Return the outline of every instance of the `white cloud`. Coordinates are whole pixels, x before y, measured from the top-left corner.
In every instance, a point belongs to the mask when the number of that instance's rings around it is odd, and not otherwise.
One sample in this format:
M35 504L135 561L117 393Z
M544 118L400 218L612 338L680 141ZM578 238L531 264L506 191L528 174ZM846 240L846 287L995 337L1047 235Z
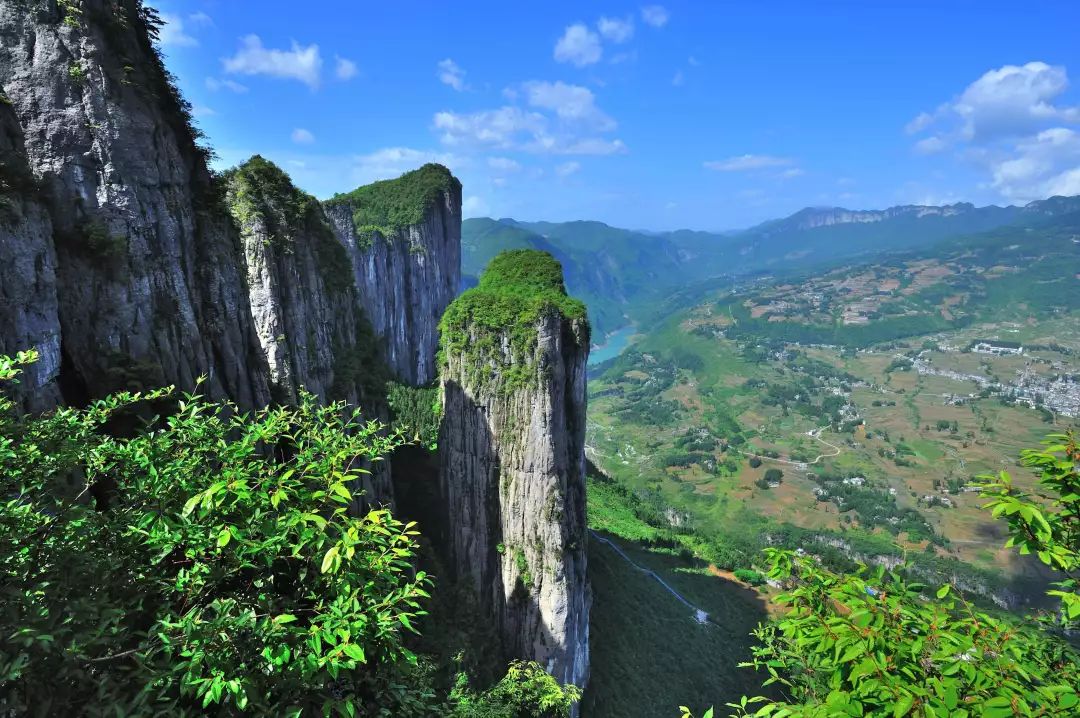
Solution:
M251 75L265 75L277 78L299 80L313 89L319 86L322 61L318 45L314 44L304 47L293 41L290 50L269 49L264 47L258 35L250 34L241 39L241 47L233 57L223 59L223 66L226 72L234 74Z
M1011 200L1026 201L1042 198L1056 194L1080 194L1080 133L1068 128L1057 127L1041 131L1033 137L1020 141L1006 158L990 162L993 188Z
M358 68L355 62L346 58L335 56L335 74L336 78L343 81L348 80L354 77L358 74Z
M675 73L672 79L671 83L675 86L682 86L685 82L685 78L683 72L680 70Z
M988 71L965 88L960 95L930 113L922 112L904 127L907 133L916 134L936 125L943 126L952 141L984 143L1029 135L1050 124L1080 122L1080 107L1055 105L1055 101L1069 88L1066 68L1039 62L1030 62L1021 66L1009 65Z
M801 168L793 167L780 172L779 177L782 179L793 179L805 175L805 171Z
M505 106L494 110L485 110L472 113L437 112L433 120L433 126L440 134L440 140L447 146L456 147L460 146L489 147L505 150L509 149L539 154L588 155L603 155L626 152L623 141L594 137L581 137L575 127L562 126L553 129L551 120L545 115L511 106Z
M163 23L159 30L159 42L164 47L193 47L199 44L197 39L185 32L183 19L178 15L167 13L160 13L160 18Z
M599 36L588 29L584 23L577 23L567 27L562 37L558 40L554 49L554 60L563 63L570 63L580 68L598 62L602 55L602 50Z
M600 131L610 131L616 128L616 122L596 106L594 94L588 88L561 82L531 81L523 84L526 102L532 107L553 111L560 120L583 123L592 129Z
M456 165L465 164L461 159L451 154L401 147L381 148L369 154L354 157L351 164L350 179L357 186L384 179L396 178L405 172L419 167L427 163L438 163L452 168Z
M203 26L213 26L214 24L213 19L209 15L202 11L198 11L189 15L188 18L192 25Z
M191 114L197 119L214 116L218 113L208 106L197 105L192 107Z
M466 72L449 57L439 62L437 66L437 74L440 82L451 87L455 90L460 92L466 89L466 85L464 77Z
M660 5L650 5L641 8L641 15L644 22L651 26L658 28L663 27L668 21L670 16L666 8Z
M503 157L489 157L487 163L490 168L498 171L507 172L515 172L521 169L521 164L512 159Z
M965 89L952 108L965 122L962 131L965 139L982 140L1000 136L1015 136L1030 131L1041 122L1050 121L1080 122L1080 107L1056 107L1052 102L1068 88L1068 80L1065 68L1040 62L1031 62L1021 66L1007 65L999 69L989 71Z
M634 26L632 17L628 17L624 19L601 17L597 24L597 28L600 34L604 39L617 44L626 42L632 38L634 33Z
M570 161L561 164L555 167L555 173L560 177L568 177L578 172L581 168L581 164L576 161Z
M477 144L511 149L516 143L516 138L523 133L535 134L544 131L547 119L538 113L526 112L508 105L498 109L462 114L446 111L436 113L434 120L434 128L442 132L441 140L448 145Z
M301 144L310 144L315 141L315 137L309 130L302 128L295 128L291 134L291 138L294 143Z
M693 56L689 56L687 61L689 65L695 67L700 66L701 62L697 58Z
M1029 201L1065 191L1080 192L1076 179L1080 172L1080 134L1069 126L1080 122L1080 107L1059 102L1069 86L1066 68L1041 62L1029 62L1022 65L1007 65L985 72L954 98L931 112L921 113L904 128L911 135L933 130L913 146L920 154L936 154L954 147L953 156L985 172L989 178L986 185L1010 201Z
M906 134L916 134L928 128L934 121L934 116L927 112L922 112L908 123L905 127Z
M767 155L746 154L717 161L708 161L704 163L705 167L712 170L724 172L736 172L757 170L789 166L794 164L794 159Z
M216 92L222 89L226 89L237 94L242 94L248 92L248 87L230 79L220 79L212 77L206 77L205 84L208 90Z
M948 143L940 137L934 135L915 142L914 149L916 153L926 155L937 154L947 149Z

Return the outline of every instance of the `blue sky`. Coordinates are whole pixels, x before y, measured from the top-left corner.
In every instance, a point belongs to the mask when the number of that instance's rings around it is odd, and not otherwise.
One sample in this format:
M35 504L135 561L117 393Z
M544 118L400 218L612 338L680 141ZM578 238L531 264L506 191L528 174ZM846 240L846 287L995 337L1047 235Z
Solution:
M595 219L634 229L733 229L817 205L874 208L904 203L1019 203L1057 193L1080 194L1080 91L1069 82L1080 77L1080 4L1071 0L1014 2L915 1L591 3L437 2L334 0L160 0L166 58L224 167L259 153L285 167L298 185L322 198L435 160L449 165L464 183L466 216L508 216L528 220Z

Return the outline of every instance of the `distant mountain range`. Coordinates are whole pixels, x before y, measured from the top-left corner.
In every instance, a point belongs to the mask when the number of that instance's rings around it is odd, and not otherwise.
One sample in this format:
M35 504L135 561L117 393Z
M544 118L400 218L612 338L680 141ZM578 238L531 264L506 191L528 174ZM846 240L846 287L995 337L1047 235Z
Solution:
M719 233L687 230L649 232L620 229L594 220L556 223L483 218L465 220L462 230L462 272L465 285L473 283L489 260L503 250L519 248L546 249L563 263L568 289L587 303L597 337L620 327L674 289L716 277L799 270L890 252L929 248L944 241L999 228L1015 227L1019 230L1065 214L1080 213L1080 196L1048 198L1022 206L976 207L968 202L942 206L903 205L882 210L851 210L837 207L807 208L783 219L769 221L745 230Z

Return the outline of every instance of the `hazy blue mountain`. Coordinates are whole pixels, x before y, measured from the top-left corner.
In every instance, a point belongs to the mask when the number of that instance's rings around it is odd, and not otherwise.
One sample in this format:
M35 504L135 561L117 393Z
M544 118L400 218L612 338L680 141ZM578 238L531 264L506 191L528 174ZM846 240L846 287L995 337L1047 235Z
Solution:
M521 248L548 250L563 263L568 289L587 303L597 336L618 329L677 289L707 279L760 273L799 271L857 258L872 259L875 255L934 247L947 240L1002 228L1034 226L1052 217L1080 211L1080 197L1053 197L1020 207L976 206L966 203L941 206L904 205L881 210L852 210L836 207L806 208L786 218L769 221L743 231L718 233L688 230L649 232L621 229L596 221L536 222L484 218L465 220L462 230L462 283L471 285L490 259L503 250Z

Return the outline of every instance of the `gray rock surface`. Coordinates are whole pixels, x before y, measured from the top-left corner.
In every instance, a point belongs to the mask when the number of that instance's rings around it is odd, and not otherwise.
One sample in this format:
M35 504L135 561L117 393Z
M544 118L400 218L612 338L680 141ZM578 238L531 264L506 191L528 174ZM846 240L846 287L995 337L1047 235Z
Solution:
M30 169L40 183L53 227L57 307L61 332L59 353L64 399L76 402L117 388L166 382L190 389L199 375L208 375L207 394L233 397L243 406L262 405L268 400L265 365L250 316L238 240L226 217L214 207L214 190L180 105L132 1L85 0L71 17L57 3L5 0L0 3L0 79L23 132ZM49 283L46 270L39 281Z
M415 386L427 385L436 380L435 358L438 347L438 323L445 309L457 294L460 282L461 228L461 186L456 185L427 211L423 222L397 231L388 236L361 237L356 231L351 208L347 203L327 203L324 207L339 239L349 250L361 303L377 335L381 338L386 362L400 381Z
M3 100L5 94L0 87L0 354L11 355L30 347L38 349L39 361L25 369L18 384L13 386L14 396L23 410L34 411L50 408L59 401L60 338L61 334L56 291L56 258L52 240L52 226L47 210L36 196L36 182L27 164L21 129L10 105Z
M589 345L587 323L583 320L569 321L553 308L538 320L536 349L528 356L515 356L505 331L492 344L500 349L487 359L494 365L495 379L481 383L476 379L475 356L448 353L441 380L445 412L439 439L441 485L449 517L452 557L459 579L472 583L482 610L498 626L506 656L536 660L561 682L584 686L588 676L588 621L591 595L586 576L585 462L584 458L586 365ZM506 369L523 363L531 380L508 391ZM482 329L469 339L479 340Z

